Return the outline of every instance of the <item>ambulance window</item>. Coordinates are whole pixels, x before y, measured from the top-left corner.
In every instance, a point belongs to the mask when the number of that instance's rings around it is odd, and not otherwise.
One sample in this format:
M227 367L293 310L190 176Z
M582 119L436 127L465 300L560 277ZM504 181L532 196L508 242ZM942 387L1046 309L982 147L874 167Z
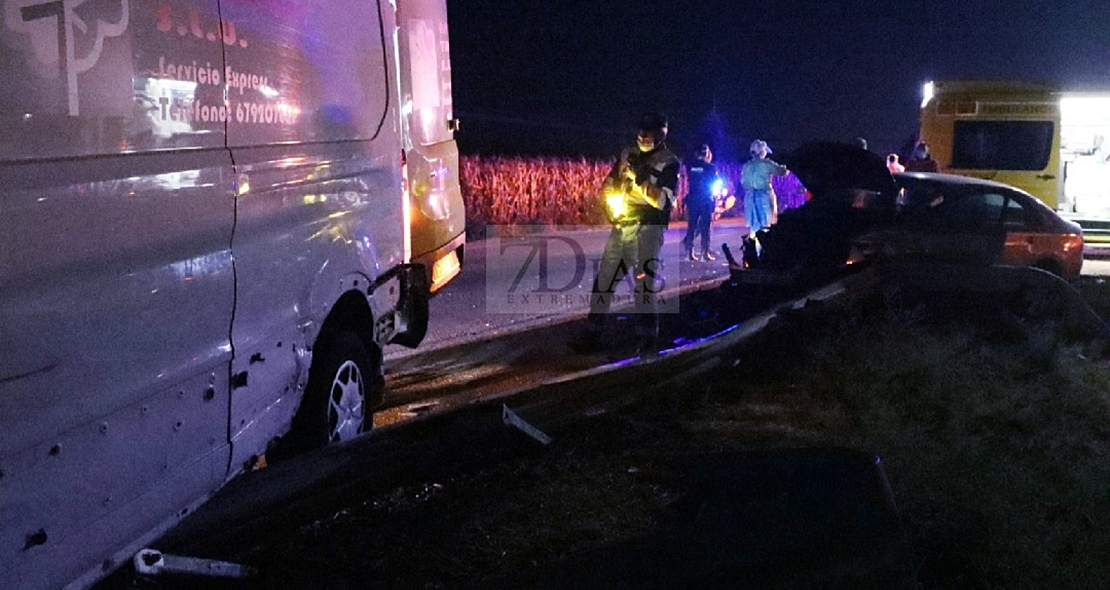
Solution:
M1055 128L1054 121L955 121L951 169L991 170L1043 170L1048 164L1051 154Z
M407 82L404 110L408 115L408 125L414 142L421 144L431 144L452 140L453 134L447 123L453 118L451 72L446 7L445 2L439 1L406 3L403 7L403 52L407 58L407 69L405 73Z
M375 0L257 0L250 2L223 2L225 26L230 39L225 39L226 71L228 91L228 143L232 146L266 145L276 143L374 139L383 125L390 89L385 67L383 30Z
M78 19L59 19L60 2L38 3L21 2L0 25L0 130L0 161L97 155L139 151L223 146L224 141L222 115L222 50L216 0L194 0L185 8L178 4L149 5L124 2L90 2L80 7ZM61 55L59 47L72 46L72 55Z

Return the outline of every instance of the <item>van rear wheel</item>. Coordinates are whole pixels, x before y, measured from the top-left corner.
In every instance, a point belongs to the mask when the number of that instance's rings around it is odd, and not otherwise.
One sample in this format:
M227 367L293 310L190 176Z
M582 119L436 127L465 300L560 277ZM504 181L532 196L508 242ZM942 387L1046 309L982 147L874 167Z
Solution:
M288 438L295 450L302 451L349 440L372 429L372 410L370 404L379 397L384 383L381 367L381 354L376 346L371 350L353 332L343 331L321 336L316 346L304 396Z

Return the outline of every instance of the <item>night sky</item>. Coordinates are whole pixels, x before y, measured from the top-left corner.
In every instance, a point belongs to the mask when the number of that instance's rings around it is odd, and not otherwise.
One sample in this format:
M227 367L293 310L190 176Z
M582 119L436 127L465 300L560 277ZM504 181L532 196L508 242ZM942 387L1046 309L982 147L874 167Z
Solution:
M718 156L744 158L752 138L764 138L779 153L816 138L847 141L864 136L874 152L896 151L914 137L922 83L931 79L978 78L1015 79L1052 83L1070 90L1110 89L1110 0L1001 1L975 0L806 1L792 0L679 2L674 0L449 0L455 110L464 127L457 137L464 153L610 155L633 134L634 122L643 110L663 110L671 117L671 148L686 158L701 140L713 143Z

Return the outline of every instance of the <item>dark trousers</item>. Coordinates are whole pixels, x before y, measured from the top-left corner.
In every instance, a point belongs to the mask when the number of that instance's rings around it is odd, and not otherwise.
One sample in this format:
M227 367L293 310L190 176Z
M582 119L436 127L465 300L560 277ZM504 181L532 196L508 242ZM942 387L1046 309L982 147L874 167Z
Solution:
M664 241L665 225L626 224L614 227L604 249L592 288L588 324L593 330L601 330L613 301L615 288L631 274L633 281L633 313L637 314L636 331L641 336L658 336L660 322L656 292L662 283L657 280L661 270L660 251Z
M708 251L710 246L710 231L714 207L712 203L706 203L694 201L688 204L688 224L686 234L683 240L683 244L688 251L693 249L693 246L696 235L700 233L702 252Z

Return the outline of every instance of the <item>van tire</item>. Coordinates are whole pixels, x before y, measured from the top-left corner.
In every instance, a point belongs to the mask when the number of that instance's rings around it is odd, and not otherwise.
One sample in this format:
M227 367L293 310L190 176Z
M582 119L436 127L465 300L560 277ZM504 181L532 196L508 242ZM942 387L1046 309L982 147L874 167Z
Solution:
M318 339L303 399L286 440L291 448L285 450L297 452L318 448L329 444L347 441L372 429L372 401L378 399L384 384L381 349L373 345L370 349L354 332L341 331L323 335Z

